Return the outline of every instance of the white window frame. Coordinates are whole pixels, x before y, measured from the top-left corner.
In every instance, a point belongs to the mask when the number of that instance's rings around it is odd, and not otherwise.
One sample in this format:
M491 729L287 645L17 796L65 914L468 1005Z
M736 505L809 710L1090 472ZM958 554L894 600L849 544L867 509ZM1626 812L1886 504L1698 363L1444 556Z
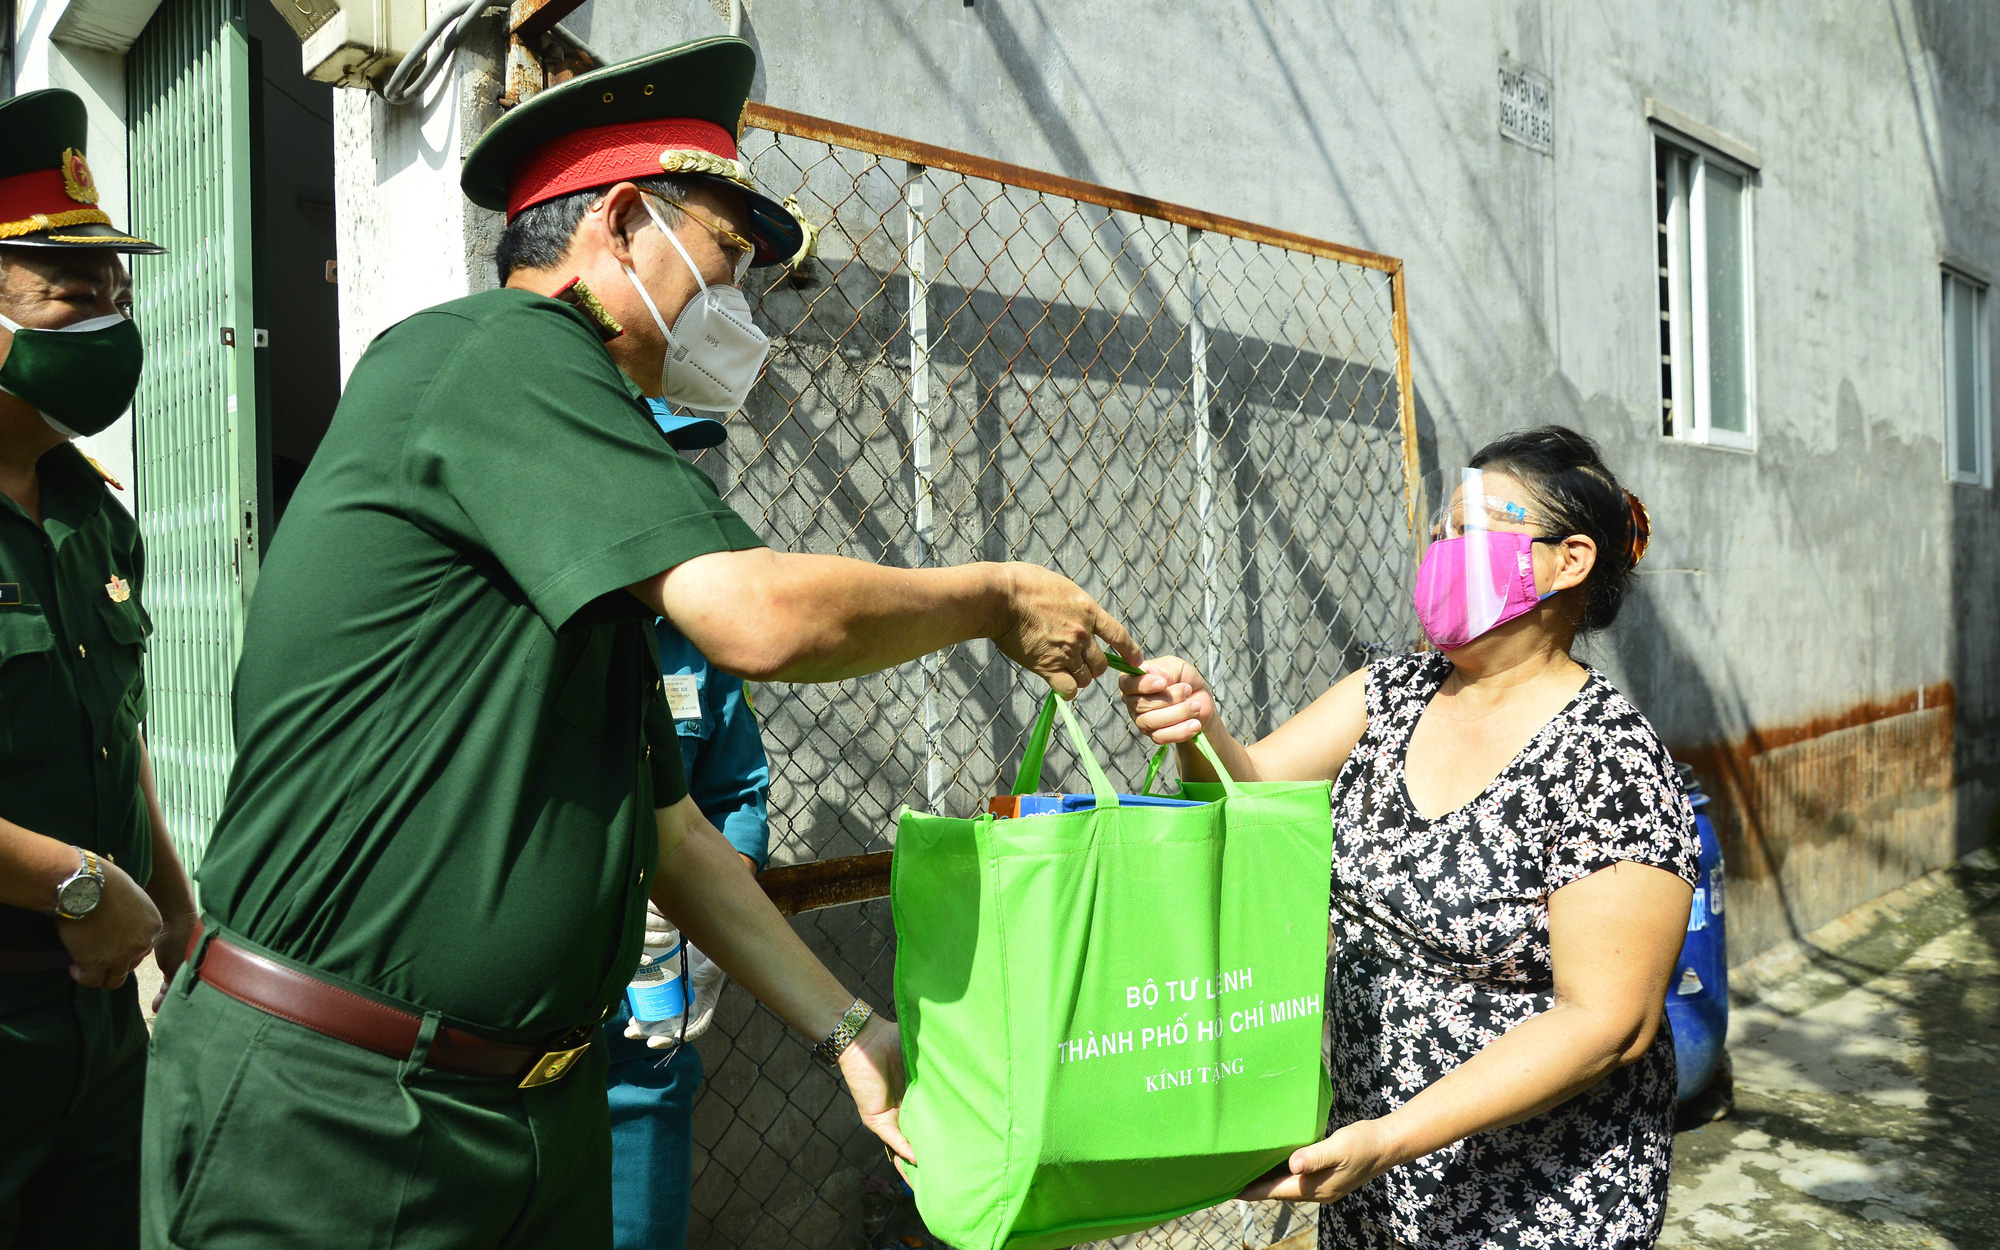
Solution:
M1991 330L1989 284L1949 265L1942 267L1942 371L1941 387L1944 421L1944 465L1947 482L1992 488ZM1955 378L1957 365L1954 329L1955 301L1968 289L1973 298L1974 376L1973 421L1975 429L1975 465L1959 465Z
M1670 439L1743 451L1756 450L1758 430L1754 223L1755 170L1660 127L1652 128L1655 184L1667 180L1668 221L1667 230L1669 338L1673 428ZM1745 342L1745 432L1710 427L1706 194L1707 169L1712 165L1742 180L1743 243L1742 288ZM1660 168L1661 147L1671 148L1688 158L1693 174L1683 193L1676 195L1677 167ZM1675 243L1682 213L1688 215L1689 253L1684 259ZM1680 293L1685 283L1690 307L1681 307ZM1657 207L1653 215L1658 230Z

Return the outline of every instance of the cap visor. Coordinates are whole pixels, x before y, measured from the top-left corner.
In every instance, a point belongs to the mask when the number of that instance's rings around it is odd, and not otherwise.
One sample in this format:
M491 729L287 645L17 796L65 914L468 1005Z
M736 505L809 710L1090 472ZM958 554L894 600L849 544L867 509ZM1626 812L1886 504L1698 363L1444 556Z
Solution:
M7 246L104 251L126 254L163 254L168 249L148 240L125 234L113 227L99 223L83 223L0 240L0 246Z
M804 246L805 232L802 224L790 210L783 205L756 191L744 191L744 197L750 220L749 238L758 247L752 265L760 266L788 262Z

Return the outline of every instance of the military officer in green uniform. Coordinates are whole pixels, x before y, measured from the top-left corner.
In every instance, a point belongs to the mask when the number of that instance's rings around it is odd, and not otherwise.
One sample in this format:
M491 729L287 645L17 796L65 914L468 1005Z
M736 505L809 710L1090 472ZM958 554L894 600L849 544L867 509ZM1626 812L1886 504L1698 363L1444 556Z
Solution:
M148 1096L142 1215L149 1247L609 1247L610 1153L603 1049L590 1041L636 967L648 897L740 983L801 1032L846 1083L865 1122L899 1154L900 1039L811 956L688 797L648 622L664 615L721 669L756 680L839 681L982 636L1066 693L1103 672L1098 639L1138 659L1126 631L1068 579L1028 564L910 570L770 550L658 432L645 397L719 411L742 403L768 350L739 287L749 266L785 260L800 246L801 224L749 183L734 143L755 57L743 41L717 37L580 76L513 109L481 139L462 171L468 197L508 214L497 257L503 287L423 311L382 333L363 356L268 555L247 620L234 704L239 755L200 876L205 929L159 1016Z
M0 1247L134 1247L138 1238L139 1124L145 1078L146 1033L131 972L151 952L169 977L178 965L194 919L188 884L169 841L140 730L147 708L141 659L151 624L143 607L145 564L138 528L101 473L69 440L109 427L131 404L143 357L119 254L161 250L117 230L100 206L85 156L86 107L72 92L48 89L0 102L0 1074Z

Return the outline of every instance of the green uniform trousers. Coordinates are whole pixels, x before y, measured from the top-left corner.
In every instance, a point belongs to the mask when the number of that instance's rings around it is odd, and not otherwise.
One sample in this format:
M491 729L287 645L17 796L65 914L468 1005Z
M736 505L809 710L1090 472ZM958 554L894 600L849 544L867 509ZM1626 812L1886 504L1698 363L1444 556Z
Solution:
M398 1061L322 1035L238 1002L193 978L184 967L156 1024L145 1113L141 1213L146 1250L391 1250L594 1250L611 1247L610 1149L604 1047L595 1045L563 1079L534 1089L422 1067L428 1028L412 1059Z
M146 1030L132 979L118 990L94 990L75 985L64 972L0 976L0 1096L0 1250L94 1247L118 1250L137 1246L140 1118L146 1079Z

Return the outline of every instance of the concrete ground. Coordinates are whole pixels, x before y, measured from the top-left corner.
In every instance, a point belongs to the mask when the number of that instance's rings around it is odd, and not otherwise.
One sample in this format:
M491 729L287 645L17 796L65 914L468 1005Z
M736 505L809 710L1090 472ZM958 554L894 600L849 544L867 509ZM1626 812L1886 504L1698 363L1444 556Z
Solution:
M1677 1136L1672 1193L1662 1247L1769 1247L1775 1250L2000 1247L2000 867L1988 851L1951 868L1940 871L1732 974L1731 1050L1737 1095L1735 1115Z

